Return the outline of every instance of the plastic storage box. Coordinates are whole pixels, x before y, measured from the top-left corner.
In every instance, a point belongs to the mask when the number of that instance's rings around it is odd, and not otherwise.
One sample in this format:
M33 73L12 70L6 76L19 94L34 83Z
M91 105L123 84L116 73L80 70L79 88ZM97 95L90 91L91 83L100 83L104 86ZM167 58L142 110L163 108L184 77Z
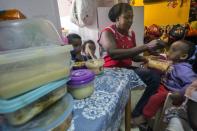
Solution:
M40 19L26 19L22 20L15 20L0 22L0 51L12 50L16 49L20 49L39 46L53 45L55 44L62 45L63 42L62 42L60 37L57 31L52 24L48 20Z
M3 131L50 131L48 130L57 131L66 131L70 126L72 117L73 101L72 96L68 94L67 94L59 101L52 106L47 110L36 117L24 125L15 127L10 125L6 123L1 125L1 127Z
M79 69L81 70L76 70L72 72L71 76L71 80L67 83L69 92L73 95L74 98L79 99L83 99L88 97L93 93L94 89L94 77L95 77L94 73L89 70L85 69Z
M70 50L73 48L70 45L62 46L53 45L53 46L38 47L8 51L1 53L0 54L0 98L7 99L20 95L26 92L39 87L40 86L56 80L58 80L66 77L69 76L70 72L71 64L70 66L71 61Z
M1 104L0 110L0 114L4 114L4 116L8 121L11 125L20 125L25 123L41 112L48 107L65 95L67 93L66 82L68 81L67 79L59 81L55 82L54 82L39 88L28 93L10 100L0 100L0 106Z

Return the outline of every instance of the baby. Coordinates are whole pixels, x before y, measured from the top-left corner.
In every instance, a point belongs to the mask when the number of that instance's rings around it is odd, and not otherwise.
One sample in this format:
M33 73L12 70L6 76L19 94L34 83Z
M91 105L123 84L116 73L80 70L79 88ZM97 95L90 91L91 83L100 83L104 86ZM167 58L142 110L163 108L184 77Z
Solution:
M173 64L170 66L168 70L163 77L160 86L155 94L151 96L148 102L145 106L143 110L143 115L133 119L133 124L135 125L139 125L147 121L145 119L149 119L155 116L156 112L161 108L164 103L168 93L171 92L173 93L173 97L175 98L179 98L184 95L186 89L192 82L193 81L197 79L197 74L193 71L197 68L193 68L191 67L196 65L193 63L189 63L189 59L192 57L195 52L195 45L192 43L184 40L180 40L173 43L170 48L168 55L168 59L172 61ZM194 61L197 61L196 57Z

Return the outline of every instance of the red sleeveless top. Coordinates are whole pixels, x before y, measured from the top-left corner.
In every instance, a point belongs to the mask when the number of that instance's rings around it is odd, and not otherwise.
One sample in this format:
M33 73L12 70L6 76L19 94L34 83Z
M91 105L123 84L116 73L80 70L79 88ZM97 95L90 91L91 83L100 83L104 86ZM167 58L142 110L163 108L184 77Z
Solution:
M100 38L101 38L102 32L108 31L109 32L113 34L116 42L116 48L121 49L127 49L132 48L136 46L135 33L133 31L129 31L131 32L127 35L124 35L118 32L115 25L110 25L112 26L107 27L103 30L101 32L100 37L98 41L98 43L99 43L101 47L102 54L103 53L105 53L101 56L104 58L105 64L104 62L104 67L112 67L110 68L117 67L130 67L132 65L132 61L131 58L124 59L120 60L114 60L110 57L108 53L104 51L103 47L102 49L102 44L100 44Z

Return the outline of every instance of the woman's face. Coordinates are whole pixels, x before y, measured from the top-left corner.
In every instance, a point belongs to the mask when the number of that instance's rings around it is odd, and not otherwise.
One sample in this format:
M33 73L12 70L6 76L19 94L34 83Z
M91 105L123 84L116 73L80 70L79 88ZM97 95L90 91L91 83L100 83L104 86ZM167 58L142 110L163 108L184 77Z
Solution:
M119 16L117 21L121 29L128 30L129 30L133 22L133 11L131 10L128 11L123 13Z

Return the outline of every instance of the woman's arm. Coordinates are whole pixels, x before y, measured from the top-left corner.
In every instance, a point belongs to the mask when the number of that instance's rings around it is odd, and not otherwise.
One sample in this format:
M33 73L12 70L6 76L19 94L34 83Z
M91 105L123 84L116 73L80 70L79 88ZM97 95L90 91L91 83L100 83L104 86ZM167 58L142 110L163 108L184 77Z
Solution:
M136 56L137 55L138 55L143 52L149 50L150 44L152 49L153 48L154 48L158 45L155 45L159 42L156 40L153 41L149 44L144 45L136 47L135 47L128 49L117 49L116 44L115 38L114 37L112 33L106 31L102 33L101 39L101 43L102 47L106 50L113 59L118 59L116 60L127 58L132 58Z
M137 55L133 57L132 56L132 61L137 62L143 62L147 63L148 62L148 58L147 60L144 56Z

